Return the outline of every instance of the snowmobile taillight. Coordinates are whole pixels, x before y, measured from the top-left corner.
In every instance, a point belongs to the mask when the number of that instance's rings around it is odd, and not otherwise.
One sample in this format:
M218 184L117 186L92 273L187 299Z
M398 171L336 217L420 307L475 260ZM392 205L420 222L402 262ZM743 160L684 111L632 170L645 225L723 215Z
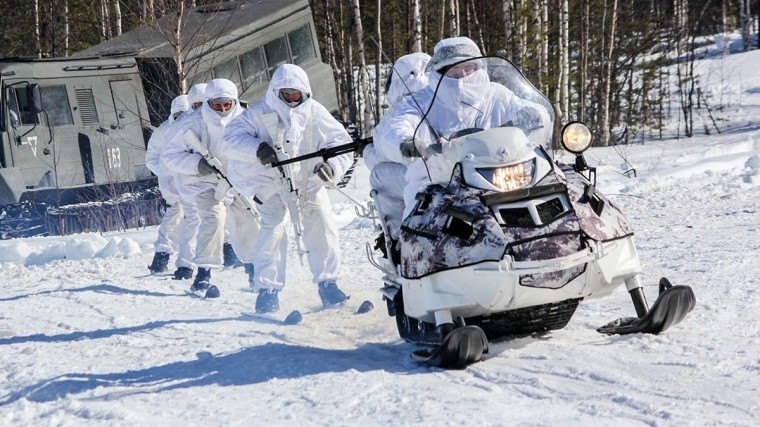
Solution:
M495 187L502 191L510 191L519 189L528 185L532 182L535 170L535 157L528 160L517 164L493 168L476 168L476 171Z

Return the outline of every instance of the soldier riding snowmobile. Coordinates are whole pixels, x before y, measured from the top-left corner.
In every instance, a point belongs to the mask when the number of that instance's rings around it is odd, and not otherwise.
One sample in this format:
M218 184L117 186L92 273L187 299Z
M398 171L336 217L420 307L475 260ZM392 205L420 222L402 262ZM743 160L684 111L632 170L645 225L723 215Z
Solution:
M487 92L479 92L483 100L493 93L507 94L514 103L444 99L446 74L431 77L430 87L407 97L407 112L398 112L400 121L416 115L418 122L408 143L419 157L415 162L426 180L408 201L398 240L390 239L383 212L377 212L384 231L377 243L384 256L375 256L370 245L366 248L370 262L384 273L382 291L390 315L396 318L399 334L403 339L425 346L411 355L423 364L448 368L462 368L481 359L490 341L504 336L527 334L564 328L583 299L605 296L624 283L632 299L637 317L619 319L597 330L606 334L659 333L682 320L695 306L695 297L689 286L673 286L664 278L660 280L660 295L649 308L639 278L641 266L633 238L633 232L622 212L595 187L595 169L588 167L582 154L591 144L591 131L580 122L567 123L559 137L563 147L576 155L575 165L555 163L547 150L554 138L554 119L551 105L508 60L496 57L478 57L447 65L473 71L488 81ZM460 122L442 131L440 123L430 119L440 104L454 101L472 108L472 114L459 112ZM408 172L409 188L415 191L414 172Z

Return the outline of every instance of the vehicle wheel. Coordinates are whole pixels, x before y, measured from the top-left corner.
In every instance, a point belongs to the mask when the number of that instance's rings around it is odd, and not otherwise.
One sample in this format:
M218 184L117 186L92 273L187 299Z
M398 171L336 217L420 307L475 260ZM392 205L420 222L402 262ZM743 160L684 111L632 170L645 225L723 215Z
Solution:
M409 342L420 344L439 344L441 340L434 324L420 321L417 319L406 315L404 310L402 293L400 290L394 298L395 310L395 316L397 327L400 337Z

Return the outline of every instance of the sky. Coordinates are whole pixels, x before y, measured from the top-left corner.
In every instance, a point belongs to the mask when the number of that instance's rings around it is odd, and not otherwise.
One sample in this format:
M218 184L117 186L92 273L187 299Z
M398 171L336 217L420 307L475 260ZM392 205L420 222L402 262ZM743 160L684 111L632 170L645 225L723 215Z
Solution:
M418 347L400 339L379 292L382 274L367 262L366 247L379 233L370 219L358 217L354 205L343 195L330 190L334 213L340 227L343 275L338 283L351 297L344 307L322 310L315 286L291 247L285 288L280 296L282 314L298 308L305 317L299 325L288 326L247 316L256 301L242 268L214 272L211 281L220 288L221 298L206 301L186 294L191 282L147 275L157 228L55 237L38 237L0 241L0 426L436 426L459 425L514 426L760 426L760 98L760 52L730 53L735 44L717 39L707 47L726 52L700 61L696 70L712 102L720 133L704 134L702 123L711 123L704 111L697 115L696 137L676 140L671 126L663 139L620 147L592 148L585 157L598 170L598 188L623 210L631 223L643 269L641 277L650 304L655 300L660 276L693 288L698 305L681 323L659 335L606 336L595 332L598 326L636 313L623 286L604 298L583 301L567 327L545 334L494 341L482 361L461 370L449 371L417 365L408 355ZM345 192L361 202L369 201L368 171L361 161ZM367 299L376 309L360 316L354 312ZM637 176L623 174L633 166Z

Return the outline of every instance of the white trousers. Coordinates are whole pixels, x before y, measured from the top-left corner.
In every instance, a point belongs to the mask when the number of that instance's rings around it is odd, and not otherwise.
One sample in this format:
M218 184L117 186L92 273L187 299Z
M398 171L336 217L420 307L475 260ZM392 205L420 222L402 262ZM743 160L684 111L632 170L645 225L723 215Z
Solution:
M223 264L224 225L226 216L226 210L223 203L215 199L215 191L209 190L200 193L195 196L195 203L198 209L198 213L200 218L194 262L199 268L221 268Z
M195 251L200 220L197 207L192 198L180 197L180 203L183 215L180 227L181 231L177 239L177 252L176 267L184 267L194 269L195 267L194 261L195 255Z
M239 195L234 198L232 203L227 208L225 241L229 242L232 246L239 259L244 263L254 263L253 256L260 227L259 223L254 216L256 212L250 213L241 199L245 196ZM250 206L254 205L251 198L248 198Z
M317 191L304 194L299 201L302 212L303 246L307 252L306 256L314 283L326 280L338 280L340 272L340 262L338 230L332 217L332 208L324 186ZM282 195L276 194L257 206L261 219L261 229L255 246L254 257L254 290L269 288L280 290L284 287L287 258L288 236L293 234L292 225L285 226L285 216L288 210Z
M391 162L382 162L375 165L370 174L370 182L371 188L377 192L373 198L381 215L382 215L390 233L390 237L396 240L398 239L405 205L403 191L406 184L405 174L407 167L403 164Z
M167 206L158 228L158 233L156 241L154 243L154 248L155 252L165 252L173 255L177 251L183 213L181 204L176 202Z

